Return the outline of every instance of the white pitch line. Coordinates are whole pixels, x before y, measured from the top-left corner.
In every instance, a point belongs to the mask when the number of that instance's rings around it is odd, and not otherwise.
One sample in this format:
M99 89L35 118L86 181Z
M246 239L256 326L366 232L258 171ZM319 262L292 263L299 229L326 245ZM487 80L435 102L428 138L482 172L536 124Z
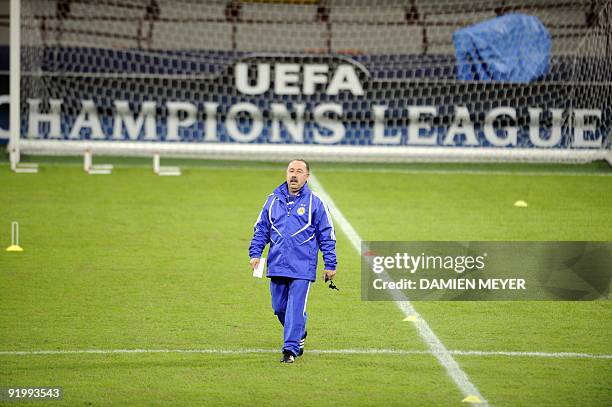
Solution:
M436 335L426 321L418 313L402 292L398 291L392 291L395 303L407 318L408 316L417 317L414 323L420 336L432 353L446 370L448 374L465 397L476 396L484 405L488 405L487 401L471 381L455 360L448 350ZM309 183L325 201L333 214L337 223L343 231L356 251L361 254L362 244L362 240L356 231L345 217L318 180L315 175L310 173ZM385 272L378 274L385 280L390 280L388 274Z
M554 358L576 358L599 359L612 359L612 354L594 354L574 352L550 352L528 351L486 351L464 350L451 350L450 353L454 355L465 356L497 356L520 357L531 357Z
M20 356L53 355L94 354L141 354L164 353L193 354L216 354L220 355L249 354L272 354L279 353L278 349L260 349L256 348L236 349L216 349L103 349L57 350L11 351L0 351L0 356ZM467 350L449 350L449 354L461 356L487 357L491 356L541 358L565 359L569 358L588 359L612 359L612 354L596 354L572 352L534 352L512 351L489 351ZM424 350L385 349L370 348L366 349L333 349L321 350L313 349L307 350L307 354L326 354L371 355L433 355L432 351Z
M608 177L612 177L612 171L551 171L497 170L493 169L479 170L463 169L459 168L455 169L441 169L425 168L421 169L413 168L374 168L364 167L357 164L353 167L340 167L320 168L317 172L352 173L368 173L415 174L419 175L423 174L442 175L478 175L489 176L493 175L541 177L560 176L578 177L583 176ZM195 163L179 162L179 164L188 170L240 170L285 171L284 163L277 166L271 165L213 165ZM49 167L82 167L82 162L51 162L40 164ZM134 168L150 168L152 164L144 163L130 163L122 164L114 164L114 167L119 169ZM5 164L8 166L8 163L0 163L0 165Z

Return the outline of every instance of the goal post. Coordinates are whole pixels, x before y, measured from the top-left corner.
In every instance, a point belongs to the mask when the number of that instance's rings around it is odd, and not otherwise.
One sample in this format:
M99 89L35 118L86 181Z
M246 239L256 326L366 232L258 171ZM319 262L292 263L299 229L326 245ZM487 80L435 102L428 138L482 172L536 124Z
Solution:
M9 147L13 169L22 154L82 154L87 150L97 154L231 159L284 160L297 155L317 161L376 162L437 161L468 162L587 162L612 158L612 5L606 1L507 0L501 7L498 1L436 0L382 0L374 5L366 0L335 0L265 1L214 0L203 2L188 0L11 0L11 131ZM462 78L453 32L514 13L535 17L551 35L550 54L536 56L547 59L547 70L529 81L482 77ZM536 40L526 34L517 41L527 44ZM525 63L537 55L521 55Z
M10 0L10 75L10 83L9 87L10 95L9 118L9 141L7 146L11 169L15 170L20 160L21 111L21 92L20 88L21 72L21 42L20 38L21 32L21 5L20 0Z

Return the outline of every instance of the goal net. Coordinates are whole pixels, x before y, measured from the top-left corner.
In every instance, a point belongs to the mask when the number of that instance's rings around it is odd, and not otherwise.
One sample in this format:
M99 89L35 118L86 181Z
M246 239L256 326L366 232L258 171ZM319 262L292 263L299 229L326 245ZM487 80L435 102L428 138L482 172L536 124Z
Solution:
M17 161L20 153L43 154L82 154L86 148L102 154L187 156L217 158L284 160L295 155L314 160L351 161L589 161L610 158L612 111L612 7L608 0L506 0L385 0L376 2L357 0L236 1L152 0L20 0L20 43L19 98L13 95L12 102L19 103L21 125L12 132L10 147ZM510 26L510 37L478 35L480 27L499 27L518 15L540 32ZM516 52L510 60L502 55L510 48Z

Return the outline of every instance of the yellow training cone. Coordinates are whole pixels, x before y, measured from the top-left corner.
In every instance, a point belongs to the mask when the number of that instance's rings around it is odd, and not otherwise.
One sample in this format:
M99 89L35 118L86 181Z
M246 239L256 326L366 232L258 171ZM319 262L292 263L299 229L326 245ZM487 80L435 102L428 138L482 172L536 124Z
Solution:
M416 322L417 318L416 316L412 315L406 317L402 320L405 322Z
M516 207L528 207L528 205L525 201L521 200L519 200L514 203L515 208Z
M474 395L470 395L468 396L461 401L464 403L482 403L482 401L478 396Z
M23 250L24 249L17 245L10 245L6 250L6 251L11 252L22 252Z

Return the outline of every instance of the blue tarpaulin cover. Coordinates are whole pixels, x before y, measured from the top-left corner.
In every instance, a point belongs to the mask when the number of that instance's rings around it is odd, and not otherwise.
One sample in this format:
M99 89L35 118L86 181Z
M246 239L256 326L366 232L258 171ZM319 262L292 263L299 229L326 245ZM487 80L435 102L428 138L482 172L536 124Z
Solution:
M457 63L457 74L459 80L505 81L510 82L524 83L532 81L548 72L551 46L551 35L537 17L518 13L513 13L482 22L475 25L460 29L453 33L453 40L455 47Z

